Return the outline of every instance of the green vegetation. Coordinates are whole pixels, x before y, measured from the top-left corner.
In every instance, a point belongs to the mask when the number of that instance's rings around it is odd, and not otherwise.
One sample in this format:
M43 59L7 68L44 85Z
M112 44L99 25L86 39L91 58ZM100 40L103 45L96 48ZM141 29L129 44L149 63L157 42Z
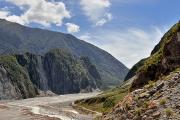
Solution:
M161 99L159 102L160 105L165 105L166 103L166 99Z
M65 34L60 32L56 32L42 29L30 28L16 24L16 23L9 22L5 20L1 20L0 24L1 28L0 33L0 53L3 54L11 54L16 53L18 54L28 52L34 53L37 55L43 55L52 49L59 48L67 50L78 57L85 56L87 56L90 60L96 67L101 77L101 88L105 89L106 88L111 88L116 86L120 83L119 82L123 80L129 69L111 55L105 51L97 47L82 40L80 40L74 36L69 34Z
M146 61L145 61L143 66L139 68L139 71L146 71L147 70L149 66L154 65L156 65L161 61L162 57L162 51L158 51L158 52L149 57Z
M115 88L111 90L106 91L102 94L96 97L83 100L76 101L76 104L80 106L82 106L86 108L90 109L94 111L97 111L102 113L106 113L110 111L111 109L112 108L119 102L123 99L123 97L127 95L129 91L129 85L125 85L125 86Z
M158 98L162 96L162 93L158 91L158 92L155 93L155 96Z
M162 80L167 81L165 80L170 80L173 76L173 74L171 73L180 72L180 67L179 67L177 68L168 75L166 75L162 76Z
M143 66L138 69L138 71L147 71L147 69L149 66L156 65L162 60L164 48L166 44L167 44L172 40L174 35L178 33L177 32L180 28L180 23L178 23L174 25L163 37L160 43L156 46L151 55L148 59L146 59Z
M107 98L104 102L103 104L103 108L111 108L115 106L115 103L113 99L111 99Z
M148 84L144 86L147 90L148 89L151 88L155 86L155 82L150 80L149 82L148 80Z
M180 72L180 67L179 67L175 69L174 72Z
M150 57L146 58L142 65L140 66L139 67L135 72L137 76L131 86L130 89L132 92L135 88L136 89L143 87L147 84L149 80L156 81L160 79L162 79L162 77L168 74L173 71L180 66L178 64L179 59L178 54L177 56L175 51L175 53L173 52L174 50L179 51L179 47L173 47L176 46L177 34L178 31L180 31L180 22L176 24L163 36L163 37L159 43L159 44L156 45L151 54ZM152 84L148 86L153 88L153 84ZM167 66L169 67L164 67ZM146 87L148 87L147 85ZM170 54L171 53L173 54Z
M130 110L131 107L130 106L128 103L125 103L125 108L126 110Z
M56 70L52 72L54 72L57 73L54 77L56 78L50 77L52 78L51 82L55 85L52 85L53 92L58 92L63 88L61 87L68 85L69 83L69 87L71 87L72 92L76 92L74 91L80 92L81 89L87 89L91 87L92 88L96 88L96 84L94 83L98 83L98 87L100 86L101 80L99 73L96 68L91 62L88 57L79 59L80 58L76 57L69 52L65 50L61 49L56 49L52 50L46 54L45 55L45 69L51 74L55 74L50 72L53 70ZM77 87L73 87L73 85L75 86ZM57 94L61 94L63 93L59 93ZM64 81L66 82L61 82ZM54 84L53 82L54 80Z
M35 89L30 80L29 77L26 72L24 68L19 65L15 57L13 56L8 55L6 56L1 56L0 59L0 64L4 66L4 67L7 71L9 76L12 81L13 84L19 88L15 88L18 89L19 89L21 93L22 97L22 98L33 97L34 97L36 93L35 94Z
M148 108L149 104L149 101L145 101L143 104L143 108Z
M172 109L170 108L168 108L164 110L167 117L169 117L173 115L174 113Z
M126 80L135 75L137 73L135 72L143 71L147 71L148 67L153 65L157 65L162 59L163 56L164 46L169 43L172 39L172 38L177 32L180 28L180 22L176 24L163 36L163 37L159 44L156 46L152 52L151 56L147 58L143 59L133 66L132 68L127 75L125 79Z
M135 108L135 115L140 116L142 112L141 108Z
M124 80L126 80L124 81L128 80L134 76L139 68L144 65L144 63L146 59L146 58L141 60L133 66L129 71Z

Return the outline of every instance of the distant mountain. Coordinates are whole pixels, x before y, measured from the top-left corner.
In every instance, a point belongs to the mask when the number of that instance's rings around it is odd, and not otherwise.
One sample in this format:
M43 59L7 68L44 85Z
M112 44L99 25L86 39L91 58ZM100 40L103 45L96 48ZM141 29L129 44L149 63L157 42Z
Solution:
M26 98L33 97L39 94L39 90L44 92L51 91L56 94L78 93L81 92L89 92L95 90L99 88L101 84L101 78L96 68L90 61L86 56L80 59L61 49L54 49L47 53L43 56L31 54L32 53L27 53L20 55L8 55L0 56L0 99L13 99Z
M22 54L26 52L32 53L37 55L43 55L51 49L60 48L70 51L72 54L78 57L85 57L87 56L97 68L98 72L99 72L102 79L102 84L101 88L105 88L119 84L124 78L128 72L128 68L116 59L111 55L103 50L95 46L84 41L80 40L73 36L69 34L65 34L63 33L50 31L41 29L33 28L26 27L15 23L9 22L5 20L0 19L0 54Z

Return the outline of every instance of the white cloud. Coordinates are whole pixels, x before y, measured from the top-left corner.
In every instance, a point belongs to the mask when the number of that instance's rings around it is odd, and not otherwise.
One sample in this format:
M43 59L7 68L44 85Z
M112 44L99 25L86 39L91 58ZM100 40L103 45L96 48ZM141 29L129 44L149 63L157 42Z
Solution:
M82 8L84 11L86 16L88 16L93 23L97 26L101 26L110 21L111 21L112 17L111 12L110 14L107 10L110 6L111 4L109 0L81 0L80 3L82 7Z
M20 15L19 16L7 14L5 19L15 22L17 22L21 24L28 24L33 22L36 23L40 24L44 26L48 26L52 24L56 24L57 26L61 26L63 21L65 18L69 18L71 17L70 13L66 8L65 4L62 2L51 2L44 0L5 0L17 6L21 9L25 11Z
M11 15L9 11L8 11L2 10L4 11L0 11L0 18L5 19L12 22L16 22L23 25L25 24L23 20L18 16L15 15Z
M132 28L125 30L113 30L115 31L107 30L103 30L103 32L98 32L90 34L90 33L80 36L80 38L85 40L105 50L111 54L130 68L131 67L136 63L143 58L147 57L151 54L150 53L156 44L158 43L162 36L165 31L164 30L162 31L158 28L157 27L153 27L151 30L145 31L141 29L136 28Z
M5 19L9 21L18 23L22 25L26 24L25 23L25 22L21 17L14 15L8 15Z
M0 18L4 19L8 16L9 12L7 11L0 11Z
M68 32L71 33L75 33L80 31L80 27L78 25L71 23L66 23L67 29Z

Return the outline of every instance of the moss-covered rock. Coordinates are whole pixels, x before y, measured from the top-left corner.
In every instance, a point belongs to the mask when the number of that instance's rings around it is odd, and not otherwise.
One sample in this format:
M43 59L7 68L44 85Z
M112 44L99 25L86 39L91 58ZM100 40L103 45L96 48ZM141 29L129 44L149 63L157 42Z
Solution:
M1 77L0 80L1 83L9 81L10 86L8 88L11 92L11 88L12 89L16 90L13 92L14 94L7 93L7 96L10 96L11 94L11 97L17 99L22 98L27 98L36 96L36 90L33 85L30 79L28 74L22 66L20 65L19 64L14 56L1 56L0 59L1 70L2 69L3 67L6 74L4 75L3 74L2 70L1 73L3 77ZM4 83L4 85L3 88L5 85ZM1 98L4 99L6 98Z
M88 67L91 64L89 60L88 66L85 62L82 65L82 62L77 58L66 51L61 49L56 49L46 53L44 59L44 69L45 69L48 80L48 85L50 89L54 92L58 94L72 93L83 92L91 91L98 88L97 83L98 80L100 80L100 76L99 79L97 79L95 78L99 76L94 76L95 74L99 75L100 74L96 71L97 73L91 73L91 69Z

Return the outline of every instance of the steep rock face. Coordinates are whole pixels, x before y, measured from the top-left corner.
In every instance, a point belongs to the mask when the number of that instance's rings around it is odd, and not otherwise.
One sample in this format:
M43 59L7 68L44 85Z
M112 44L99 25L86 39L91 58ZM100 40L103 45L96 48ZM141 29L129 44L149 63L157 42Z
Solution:
M52 91L53 93L60 94L74 93L85 92L89 92L98 89L101 85L101 78L96 68L90 61L88 58L82 58L80 59L66 51L61 49L55 49L42 56L29 53L18 55L8 55L0 57L0 99L16 99L33 97L39 94L38 89L42 91Z
M1 56L0 59L0 98L3 99L14 99L27 98L36 96L37 92L30 80L28 75L24 69L19 65L15 57L11 56Z
M47 91L48 89L48 81L45 70L44 69L44 58L41 56L28 53L21 55L16 55L17 60L19 64L27 69L29 76L33 84L39 89L43 91Z
M78 39L71 35L58 32L54 32L46 30L29 28L15 23L13 23L0 19L0 54L10 54L14 53L17 54L24 54L22 53L29 52L35 54L43 55L52 49L59 48L65 49L69 51L74 55L78 57L85 56L87 56L90 60L96 67L102 79L102 88L106 88L110 86L114 86L118 84L123 80L129 69L111 55L103 50L102 50L95 46L84 41Z
M11 78L8 78L7 72L3 66L0 66L0 100L3 99L10 99L15 98L21 96L19 94L15 92L15 88L12 83L10 79Z
M177 23L164 35L160 42L154 49L152 52L151 56L145 60L143 65L137 70L136 78L133 82L131 88L131 90L142 87L144 85L149 81L152 80L156 80L160 79L163 75L167 75L168 74L172 71L179 67L180 67L180 40L179 36L180 32L180 23Z
M93 80L93 83L99 88L101 88L102 82L101 80L100 82L101 78L101 77L95 65L93 65L88 57L81 57L80 59L82 64L87 70L89 72L87 72L89 75L91 80Z
M44 62L44 66L48 80L48 85L50 89L54 92L58 94L73 93L77 93L85 90L86 91L92 91L93 89L97 89L96 82L94 82L94 78L95 79L88 71L89 70L83 67L83 66L77 58L66 52L63 50L58 49L54 50L45 54ZM98 74L100 73L95 73Z

